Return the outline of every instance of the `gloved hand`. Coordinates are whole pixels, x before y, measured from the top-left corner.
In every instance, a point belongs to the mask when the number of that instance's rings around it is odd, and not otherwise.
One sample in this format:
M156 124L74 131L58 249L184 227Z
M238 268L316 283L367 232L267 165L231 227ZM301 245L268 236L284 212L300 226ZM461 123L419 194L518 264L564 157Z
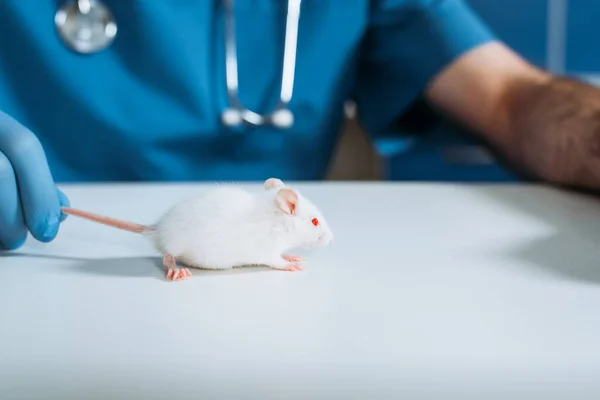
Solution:
M34 134L11 117L0 111L0 250L13 250L20 247L25 241L29 231L35 239L44 242L49 242L56 237L60 223L65 217L61 212L61 205L69 206L69 199L56 187L49 168L45 154L40 142Z

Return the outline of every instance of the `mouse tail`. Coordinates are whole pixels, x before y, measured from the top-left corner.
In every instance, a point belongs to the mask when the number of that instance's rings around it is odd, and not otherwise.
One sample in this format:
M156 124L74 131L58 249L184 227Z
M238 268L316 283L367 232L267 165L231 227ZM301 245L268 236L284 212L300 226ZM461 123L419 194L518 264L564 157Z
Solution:
M113 227L135 233L139 233L142 234L147 232L153 228L143 225L134 223L116 219L91 213L86 211L76 209L69 207L62 207L62 211L64 214L76 216L82 218Z

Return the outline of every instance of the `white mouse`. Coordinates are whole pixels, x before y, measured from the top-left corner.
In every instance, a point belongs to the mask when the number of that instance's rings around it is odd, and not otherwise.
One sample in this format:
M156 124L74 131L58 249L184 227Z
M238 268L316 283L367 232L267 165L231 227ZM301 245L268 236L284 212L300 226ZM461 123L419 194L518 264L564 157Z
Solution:
M149 238L162 256L167 280L175 281L187 279L192 275L188 268L179 268L178 262L189 267L207 269L228 269L241 266L260 265L284 271L295 271L304 270L300 263L305 260L299 256L286 253L294 248L323 248L333 240L333 234L320 210L307 198L301 195L298 190L286 187L280 179L270 178L264 182L265 191L253 193L237 185L218 185L202 194L177 204L164 214L155 224L147 226L114 219L67 207L62 208L65 214L77 216L114 227L145 235Z

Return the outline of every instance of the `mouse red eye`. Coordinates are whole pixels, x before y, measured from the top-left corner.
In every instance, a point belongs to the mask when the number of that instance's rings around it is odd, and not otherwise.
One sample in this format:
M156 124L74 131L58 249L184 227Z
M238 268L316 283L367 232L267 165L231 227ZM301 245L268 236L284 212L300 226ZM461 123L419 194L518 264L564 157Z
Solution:
M314 226L318 226L319 224L319 220L317 218L313 218L312 221L311 221Z

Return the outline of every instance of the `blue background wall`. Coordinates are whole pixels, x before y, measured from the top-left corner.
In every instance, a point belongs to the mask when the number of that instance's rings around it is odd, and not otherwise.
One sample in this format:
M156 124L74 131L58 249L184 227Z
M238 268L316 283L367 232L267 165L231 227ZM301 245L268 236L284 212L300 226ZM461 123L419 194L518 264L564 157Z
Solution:
M544 67L546 62L547 17L548 11L548 0L466 0L475 10L495 31L504 41L536 65Z
M560 53L564 51L564 72L571 74L595 74L600 70L600 0L467 0L485 21L510 45L530 61L541 67L546 67L549 60L547 52L548 40L552 38L553 33L561 36L561 28L564 28L564 50L558 49L552 49ZM548 23L549 15L553 9L558 11L558 16L553 23ZM564 27L560 26L560 20L564 21Z

